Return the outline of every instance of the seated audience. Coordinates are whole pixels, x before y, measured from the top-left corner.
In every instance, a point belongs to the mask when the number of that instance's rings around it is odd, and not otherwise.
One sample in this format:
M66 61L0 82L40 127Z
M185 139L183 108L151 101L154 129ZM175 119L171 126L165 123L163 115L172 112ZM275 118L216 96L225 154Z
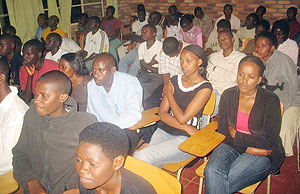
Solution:
M45 59L53 60L54 61L58 63L62 55L63 55L69 52L67 51L62 48L61 47L62 43L62 39L60 35L56 33L52 33L47 36L45 44L45 53L46 51Z
M300 126L300 93L298 83L297 71L297 67L290 57L280 51L276 50L277 41L276 36L269 32L263 32L258 35L256 42L256 48L253 55L258 56L265 63L266 69L265 76L267 80L266 88L272 91L277 94L280 100L284 107L284 111L282 119L280 134L285 151L286 156L293 156L293 149L292 149L295 139L296 135L296 131Z
M290 7L289 9L288 7L286 14L287 12L287 17L286 21L288 22L290 29L290 33L289 38L293 38L294 35L300 31L300 24L297 20L297 8L295 7Z
M34 91L36 82L40 76L41 76L47 72L55 70L58 70L59 68L57 63L51 60L45 59L42 58L43 52L43 44L39 41L37 39L33 39L28 41L24 44L23 51L23 64L20 69L19 75L21 92L21 96L23 100L27 103L29 103L35 93Z
M85 112L87 108L87 84L91 79L90 75L89 77L88 75L89 73L87 68L82 58L79 54L75 53L69 53L62 55L62 56L59 62L59 70L67 75L71 81L72 85L72 91L70 95L72 97L76 100L78 107L78 111L82 111Z
M90 73L92 70L92 66L93 62L97 55L103 52L108 52L109 50L109 42L107 34L102 30L100 28L100 22L101 24L100 18L96 16L91 16L93 17L90 17L87 24L90 31L87 35L86 38L85 45L84 49L78 52L82 57L85 61L87 67Z
M51 33L56 33L60 35L61 37L65 37L66 35L63 31L63 30L57 27L59 23L59 18L57 16L53 15L48 19L48 26L44 31L41 36L43 41L46 41L47 36Z
M205 37L205 41L202 42L206 42L209 36L209 35L213 29L213 26L211 18L206 14L205 15L201 7L196 7L194 10L194 15L195 17L193 21L193 25L200 27L201 31L202 31L202 35Z
M258 20L258 16L254 13L251 13L247 16L246 21L246 25L245 27L241 27L237 32L237 35L241 40L250 38L253 39L255 35L255 27Z
M223 11L224 15L218 18L215 23L215 29L217 28L217 24L220 20L225 19L229 21L231 25L231 29L233 32L237 32L237 31L240 27L240 19L236 16L232 14L233 10L233 9L232 5L228 4L226 4L225 6L224 4Z
M141 71L138 75L138 78L143 88L144 94L144 100L146 100L161 83L162 85L162 76L158 74L158 62L156 58L159 54L162 48L162 42L159 41L155 39L156 35L156 29L153 25L149 24L148 24L143 27L142 32L142 37L145 42L141 43L138 49L139 61L140 61Z
M77 31L84 32L88 32L89 30L87 26L88 21L89 17L87 13L81 13L78 23L78 27Z
M96 58L93 64L93 79L88 83L87 87L88 91L87 112L94 114L97 118L99 122L109 122L117 125L122 128L128 128L132 126L140 121L142 117L141 111L143 110L142 105L142 88L137 78L127 74L116 71L116 62L112 55L108 53L100 53Z
M79 142L76 155L77 160L76 165L76 169L80 179L79 189L81 194L97 193L110 193L119 194L123 193L134 194L154 194L156 192L150 183L143 178L124 168L123 168L129 148L129 143L125 132L117 126L113 124L103 122L93 124L85 128L79 135ZM93 165L94 162L97 165Z
M130 51L126 56L121 59L119 65L118 64L119 70L120 72L124 72L134 76L136 76L140 68L140 63L139 59L138 48L136 47ZM160 41L163 37L163 32L162 28L159 24L161 19L161 15L159 12L155 11L156 12L151 12L149 17L148 20L148 24L155 26L156 30L156 34L155 39ZM142 37L140 38L142 38L141 42L143 42L144 41Z
M290 30L289 25L286 21L282 20L277 20L273 25L272 29L272 33L276 36L278 42L278 46L277 50L282 52L290 57L294 62L297 65L299 50L297 43L293 40L289 38Z
M42 42L41 37L44 31L48 26L48 19L46 14L42 13L40 13L37 20L39 28L38 26L36 34L36 40L37 38L40 42L41 40Z
M205 80L206 56L205 51L197 45L189 45L182 50L180 57L183 75L174 76L169 83L165 85L163 90L164 96L159 111L159 115L161 119L155 132L152 137L148 147L134 153L134 157L156 166L163 167L164 164L182 161L192 156L178 149L178 145L196 132L198 120L201 116L205 105L210 97L212 89L211 84Z
M55 194L62 193L66 190L74 188L78 188L78 179L75 168L76 156L75 156L79 133L86 127L96 122L96 118L90 114L82 112L77 112L77 106L75 100L69 96L72 86L68 77L60 71L53 71L45 74L38 79L35 88L36 94L34 98L34 103L25 114L22 130L19 141L13 149L13 169L14 177L17 181L24 189L26 193L44 193Z
M142 119L143 103L142 104L143 90L137 78L133 76L120 72L116 72L116 61L112 55L108 53L101 53L96 58L93 64L93 79L88 83L87 87L88 91L87 112L94 114L97 118L99 122L110 122L124 129L129 138L130 146L130 154L134 151L139 141L138 131L125 129L131 127L137 123Z
M259 86L263 78L264 64L258 57L248 56L241 60L238 70L237 77L237 86L228 89L222 94L219 108L218 131L227 137L225 141L218 146L212 153L205 170L205 192L208 194L228 194L237 192L242 189L257 182L264 180L272 171L276 171L280 166L284 159L284 152L279 134L281 118L280 102L277 96L273 93L264 89Z
M115 9L113 6L108 6L106 10L106 15L101 22L100 28L105 31L108 36L109 40L109 53L111 53L115 58L118 61L119 58L116 50L120 45L121 44L120 37L121 21L118 19L114 17Z
M221 48L218 41L218 33L225 30L229 30L230 32L231 27L230 22L225 19L221 19L217 24L217 28L215 31L215 29L211 32L207 41L205 45L206 50L208 54L210 54L214 52L222 50L221 49ZM233 33L234 41L233 46L234 50L238 51L239 49L239 40L236 34L237 33Z
M207 78L211 83L213 87L214 91L216 95L216 104L215 113L218 113L218 108L220 97L224 90L228 88L232 87L236 85L237 71L240 60L246 55L242 53L233 49L233 44L235 40L234 39L231 31L226 30L220 32L218 36L219 44L222 50L211 54L209 57L207 69Z
M258 21L255 26L255 38L252 38L254 39L248 41L247 45L245 47L242 52L246 54L250 54L249 55L253 53L255 49L255 39L258 35L258 34L262 32L269 31L270 27L270 25L269 21L265 20L266 19L262 19Z
M190 14L186 14L181 18L180 23L181 28L180 31L178 40L183 40L183 41L188 44L195 44L203 48L202 32L199 26L194 26L193 23L194 16Z
M18 141L21 131L23 122L23 118L26 111L27 111L28 107L24 101L19 98L18 94L18 90L16 87L8 85L9 75L10 70L6 62L2 59L0 59L0 119L0 148L1 146L0 153L1 157L0 162L0 176L3 175L12 170L12 149ZM1 188L4 186L2 184Z
M130 36L138 35L136 36L141 36L141 31L143 26L147 24L148 24L148 22L146 18L146 14L145 10L140 10L140 12L139 10L137 14L138 16L138 20L136 20L136 21L132 23L132 35ZM139 39L137 38L133 38L135 39L131 39L132 44L136 39Z
M19 74L20 67L23 65L23 60L21 55L17 52L16 51L15 47L16 43L15 40L15 36L13 35L5 34L7 35L2 35L0 38L0 54L3 60L8 64L9 64L9 68L10 68L8 80L10 85L14 85L15 86L20 87Z
M15 48L16 52L18 52L21 56L21 51L23 43L20 38L21 37L16 36L16 31L15 27L8 25L9 26L5 26L3 29L3 35L13 35L15 39Z

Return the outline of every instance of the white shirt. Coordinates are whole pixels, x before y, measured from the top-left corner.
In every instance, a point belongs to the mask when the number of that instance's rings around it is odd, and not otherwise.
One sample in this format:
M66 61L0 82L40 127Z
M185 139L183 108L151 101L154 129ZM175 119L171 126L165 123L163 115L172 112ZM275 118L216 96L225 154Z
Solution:
M166 28L167 30L167 37L176 37L174 38L178 39L180 30L181 28L179 23L179 21L177 26L170 25L172 26Z
M255 28L248 30L247 27L242 27L236 32L238 33L236 33L238 37L242 40L243 39L249 38L253 39L255 36Z
M147 50L147 45L146 41L140 44L139 48L138 49L139 60L145 59L143 60L147 63L149 63L152 59L156 54L156 58L158 56L162 48L162 42L157 40L156 40L154 44L148 49ZM158 64L156 64L152 66L154 67L158 67Z
M207 69L207 77L208 79L211 83L214 89L216 89L221 95L225 89L235 86L238 83L236 83L238 67L239 63L242 58L246 56L245 54L238 51L233 50L231 54L229 56L225 57L223 55L223 50L219 51L211 54L209 57Z
M100 29L94 34L93 35L91 30L86 36L86 38L84 50L88 52L87 56L85 57L89 57L92 54L94 53L99 54L103 52L108 52L109 50L109 42L107 34L102 30Z
M156 34L156 38L155 36L156 40L157 40L161 41L163 37L163 30L161 26L160 25L156 25L158 26L155 26L157 31Z
M61 48L59 48L59 49L53 56L50 50L47 54L46 53L45 59L49 59L54 61L58 63L59 63L59 61L62 55L66 54L67 53L69 52Z
M69 38L62 38L62 41L61 48L67 51L68 52L76 52L80 50L81 50L81 49L75 41Z
M238 30L240 27L240 19L236 16L232 14L231 13L231 17L230 21L231 25L231 29L233 29ZM219 17L215 23L215 28L213 29L217 29L217 25L218 21L222 20L220 19L225 19L225 15L224 15L220 17Z
M294 62L297 66L298 59L299 49L297 44L296 41L292 40L288 38L288 39L278 46L277 50L278 50L284 53L290 57Z
M138 35L141 35L141 31L143 26L149 23L148 22L146 19L144 22L141 22L137 20L138 21L135 21L132 25L132 32L134 32Z
M21 131L23 123L23 119L24 115L28 108L28 107L24 101L20 99L17 95L18 91L16 87L10 86L11 92L4 98L0 104L0 175L5 173L12 169L12 149L18 141Z

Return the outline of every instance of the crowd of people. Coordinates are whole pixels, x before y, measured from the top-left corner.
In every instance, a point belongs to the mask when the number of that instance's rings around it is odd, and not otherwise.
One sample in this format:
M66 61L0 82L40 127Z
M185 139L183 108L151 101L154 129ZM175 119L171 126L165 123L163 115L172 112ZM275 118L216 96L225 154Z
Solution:
M244 24L233 13L233 7L229 4L224 5L223 14L214 23L201 7L196 7L193 14L184 14L178 11L176 5L171 5L166 16L157 11L148 13L144 5L140 3L137 7L137 16L132 16L130 37L121 43L121 21L114 17L115 10L113 6L107 6L104 19L83 13L79 18L78 31L86 32L83 50L58 27L59 18L54 15L48 18L46 14L40 14L37 19L39 25L34 39L22 43L13 26L4 27L0 40L0 177L12 171L14 178L25 193L81 193L85 194L104 193L150 193L157 193L150 183L123 167L127 154L161 168L167 163L180 162L192 156L180 150L178 146L204 126L203 110L213 92L216 97L215 107L213 115L218 122L218 131L227 137L211 154L205 172L205 187L206 193L218 194L233 193L264 179L271 173L278 174L285 157L293 156L293 146L296 136L296 131L300 126L300 89L299 66L300 24L297 20L297 7L287 8L287 18L278 20L272 24L264 17L268 9L260 5L254 13L249 13ZM153 126L137 130L129 129L142 119L142 112L146 109L159 106L160 121Z

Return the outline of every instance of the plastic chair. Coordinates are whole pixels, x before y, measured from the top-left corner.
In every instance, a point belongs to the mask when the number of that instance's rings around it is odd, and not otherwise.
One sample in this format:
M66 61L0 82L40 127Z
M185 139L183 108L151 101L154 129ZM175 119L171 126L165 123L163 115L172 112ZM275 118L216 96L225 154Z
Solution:
M192 157L183 161L175 163L169 163L164 165L163 168L163 169L168 171L171 172L177 172L177 179L179 182L182 171L186 165L187 165L195 159L196 159L196 156L192 156ZM215 103L216 97L214 92L212 92L210 98L205 106L202 114L207 116L207 122L205 123L209 123L210 122L210 118L214 111L215 105ZM199 123L198 126L199 128Z
M180 194L181 192L181 185L178 180L171 175L161 169L142 161L137 159L130 156L127 156L124 167L125 168L138 175L142 177L152 184L152 185L158 194Z
M4 174L0 175L0 194L6 194L13 193L17 191L19 187L17 182L16 181L13 176L13 170L10 171Z

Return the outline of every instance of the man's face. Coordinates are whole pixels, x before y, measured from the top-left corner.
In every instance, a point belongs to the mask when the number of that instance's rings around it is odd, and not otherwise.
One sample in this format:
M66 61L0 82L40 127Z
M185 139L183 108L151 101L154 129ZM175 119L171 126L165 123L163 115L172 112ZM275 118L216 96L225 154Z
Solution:
M154 26L158 25L160 21L160 17L156 14L152 14L152 16L151 14L148 20L148 23Z
M246 22L247 29L253 29L255 26L256 22L254 17L247 17Z
M34 103L36 110L40 116L60 116L62 105L63 107L62 95L58 90L57 86L53 83L48 82L40 80L36 82L35 89Z
M290 21L294 19L295 17L296 19L296 14L294 10L290 9L288 9L287 12L287 17L288 21Z
M41 53L37 52L35 48L32 46L28 46L30 47L24 47L23 50L23 62L25 65L29 65L36 64L40 57L41 57Z
M284 32L282 30L278 28L276 28L274 32L274 34L276 37L278 41L278 44L282 44L286 39Z
M260 37L256 40L255 47L256 45L255 50L253 54L258 57L262 60L266 62L272 55L272 53L275 49L275 46L272 46L271 40L265 37Z
M87 25L88 29L92 31L93 31L97 29L98 29L99 25L94 19L89 19Z
M111 180L115 173L113 162L103 154L102 149L100 146L84 142L80 142L77 148L76 157L77 157L76 166L76 170L80 178L80 181L84 188L89 189L96 189L105 185L105 184L109 184L110 179Z
M155 37L155 33L153 32L152 28L148 26L149 27L143 27L141 33L143 40L145 40L145 41L153 39Z
M145 20L145 16L146 16L144 11L139 11L138 14L138 18L140 22L144 22Z
M234 11L230 8L232 7L226 6L223 10L223 12L225 16L225 17L228 21L231 17L232 11Z
M6 56L12 52L13 50L13 46L12 42L11 44L9 40L1 39L0 42L0 55L2 56Z
M106 10L106 16L109 17L113 17L113 10L109 8Z
M39 17L38 18L38 23L39 27L40 27L44 26L47 22L48 21L44 18L46 17L41 16Z
M203 11L199 10L198 10L194 12L195 16L198 18L202 18L203 14Z
M172 6L173 7L169 7L168 10L169 14L172 15L176 15L177 13L177 9L176 8Z
M57 22L55 18L54 17L50 17L48 21L49 28L50 27L52 27L57 25Z
M228 49L233 48L234 38L230 36L230 34L226 32L220 32L218 36L218 41L220 46L222 50L224 50Z
M56 41L54 37L52 36L47 36L45 44L45 49L46 51L50 51L56 47Z
M113 60L106 56L104 56L96 58L93 64L93 70L92 68L93 76L93 77L97 85L100 86L106 85L112 78L114 73L115 73L115 67L110 64L112 61Z

